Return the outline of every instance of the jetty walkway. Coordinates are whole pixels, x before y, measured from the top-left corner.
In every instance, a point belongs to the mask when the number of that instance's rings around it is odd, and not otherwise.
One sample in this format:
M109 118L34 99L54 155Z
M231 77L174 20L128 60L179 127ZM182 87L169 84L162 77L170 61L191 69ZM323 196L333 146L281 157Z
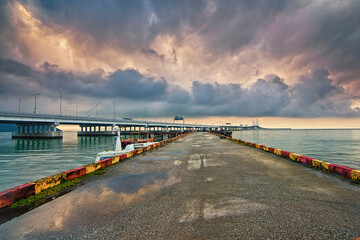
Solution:
M182 239L353 239L360 236L360 187L349 183L331 175L302 166L297 163L257 149L237 144L209 133L193 133L157 150L142 154L108 168L105 174L91 178L87 184L71 192L8 222L0 225L0 239Z

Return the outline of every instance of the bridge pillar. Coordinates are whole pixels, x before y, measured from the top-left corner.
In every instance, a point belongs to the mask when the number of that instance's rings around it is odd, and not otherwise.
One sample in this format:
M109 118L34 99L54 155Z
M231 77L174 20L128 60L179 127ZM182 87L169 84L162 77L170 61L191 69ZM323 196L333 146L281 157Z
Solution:
M61 130L57 131L56 126L59 124L55 122L56 123L38 123L40 124L32 123L33 124L27 123L17 124L17 132L13 132L12 134L12 138L23 139L40 139L42 138L47 139L62 138L63 134ZM45 131L47 127L48 131ZM53 131L49 131L52 129L53 127Z
M116 135L113 130L115 126L111 125L103 125L105 126L97 125L80 125L81 131L80 131L76 134L79 136L114 136ZM109 131L108 127L111 127L111 131Z

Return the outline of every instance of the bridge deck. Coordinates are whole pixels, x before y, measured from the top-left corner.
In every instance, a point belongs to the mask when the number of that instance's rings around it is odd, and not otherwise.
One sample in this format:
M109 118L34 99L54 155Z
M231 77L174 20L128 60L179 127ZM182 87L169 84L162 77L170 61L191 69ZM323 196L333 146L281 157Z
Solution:
M89 183L74 191L0 226L0 239L18 238L22 236L33 239L71 238L86 239L215 239L280 239L350 239L360 236L360 188L335 177L318 172L287 160L259 150L236 144L207 133L194 133L174 143L152 152L137 156L123 163L110 167L104 175L93 178Z

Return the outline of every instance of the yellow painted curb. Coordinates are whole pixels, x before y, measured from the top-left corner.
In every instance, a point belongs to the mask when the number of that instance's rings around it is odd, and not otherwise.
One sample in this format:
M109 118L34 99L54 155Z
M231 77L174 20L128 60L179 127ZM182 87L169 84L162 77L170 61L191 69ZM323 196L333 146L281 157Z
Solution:
M318 168L318 169L322 169L322 165L323 161L316 159L312 159L312 166Z
M112 158L112 164L114 164L120 161L120 157L118 156L116 156Z
M260 148L260 144L256 144L256 148L260 149L258 148Z
M101 168L101 163L97 162L97 163L90 164L85 166L86 170L86 174L88 174L94 172L99 169Z
M294 153L289 153L289 158L295 161L299 161L299 158L301 155Z
M34 182L35 184L35 194L37 194L41 192L41 191L59 184L64 180L66 179L66 173L61 173L40 179Z
M274 154L280 156L281 156L281 149L276 149L275 147L274 152Z
M269 150L267 146L265 146L264 145L263 150L268 152Z
M351 179L354 180L360 180L360 170L351 170Z
M321 164L323 169L328 170L329 170L329 165L332 163L324 162L324 160Z

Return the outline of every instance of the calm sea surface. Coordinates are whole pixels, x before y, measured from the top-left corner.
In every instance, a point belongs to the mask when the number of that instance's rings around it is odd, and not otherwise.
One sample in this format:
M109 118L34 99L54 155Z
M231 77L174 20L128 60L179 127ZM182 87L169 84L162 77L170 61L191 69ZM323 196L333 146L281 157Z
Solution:
M265 145L296 153L332 163L350 167L360 169L360 130L251 130L247 131L241 131L233 132L233 138L240 139L251 142Z
M68 170L94 162L97 153L106 149L113 150L115 143L115 137L77 137L77 132L63 132L63 139L36 139L32 140L28 139L11 139L11 133L0 132L0 192L13 187L67 170Z

